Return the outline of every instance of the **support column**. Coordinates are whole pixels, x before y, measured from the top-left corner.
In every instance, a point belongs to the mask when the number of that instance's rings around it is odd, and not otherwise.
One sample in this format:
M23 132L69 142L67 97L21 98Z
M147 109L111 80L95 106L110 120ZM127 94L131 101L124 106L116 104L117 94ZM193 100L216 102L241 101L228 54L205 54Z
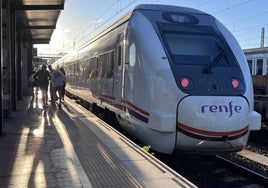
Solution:
M30 41L29 46L27 49L29 49L26 51L28 51L27 55L28 53L28 78L33 72L33 43L31 42Z
M10 62L11 80L11 105L12 111L16 111L16 99L17 101L16 95L17 91L16 93L17 88L16 81L16 60L15 56L16 58L16 18L15 3L11 1L10 4L10 23L9 21L10 29L10 46L9 50L10 58L9 56Z
M1 76L0 74L1 80L1 84L0 82L1 89L0 87L1 92L0 90L1 103L0 107L1 111L0 116L0 136L4 135L3 134L3 104L2 106L3 102L3 44L2 46L3 41L2 24L2 0L0 0L0 68Z
M16 78L17 82L17 98L18 100L22 100L23 99L22 96L22 78L21 74L22 70L22 56L21 58L22 52L21 54L22 50L22 32L19 28L18 33L18 41L17 45L18 43L17 54L17 80Z

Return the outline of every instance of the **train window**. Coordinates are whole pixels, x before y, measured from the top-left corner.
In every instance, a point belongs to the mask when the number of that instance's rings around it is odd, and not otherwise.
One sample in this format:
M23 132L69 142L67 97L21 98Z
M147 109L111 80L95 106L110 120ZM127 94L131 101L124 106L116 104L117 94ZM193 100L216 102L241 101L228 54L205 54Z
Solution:
M136 48L134 43L132 43L129 50L129 60L130 66L134 67L133 66L135 65L136 57Z
M117 65L120 66L121 66L122 56L121 58L122 54L122 46L119 46L118 53L118 61Z
M256 71L257 69L256 75L262 75L263 65L263 59L257 59L257 64Z
M192 65L209 65L215 63L215 59L218 59L216 63L221 66L230 66L230 60L229 62L225 53L225 47L216 35L212 27L206 26L182 26L174 24L172 25L160 25L165 43L168 50L169 51L174 63L178 65L185 65L183 64Z
M80 66L81 75L84 79L86 77L85 72L85 67L87 60L86 60L84 61L83 62L81 68Z
M99 56L98 63L99 61L99 76L102 78L111 78L113 77L114 63L114 51L110 51L112 52L108 52Z
M101 78L105 77L107 66L107 61L105 55L100 55L99 58L98 62L99 64L99 75Z
M252 73L253 69L252 71L253 66L252 62L253 64L252 60L247 60L248 62L249 68L252 75L253 71Z
M88 78L96 78L98 75L97 62L97 58L95 57L93 58L91 58L86 66L86 73L88 76Z
M265 73L263 74L266 75L267 75L268 71L268 66L267 69ZM268 59L265 61L268 62Z
M114 67L114 51L112 51L107 54L108 56L108 62L107 73L106 77L108 78L112 78L113 76L114 71L113 73Z

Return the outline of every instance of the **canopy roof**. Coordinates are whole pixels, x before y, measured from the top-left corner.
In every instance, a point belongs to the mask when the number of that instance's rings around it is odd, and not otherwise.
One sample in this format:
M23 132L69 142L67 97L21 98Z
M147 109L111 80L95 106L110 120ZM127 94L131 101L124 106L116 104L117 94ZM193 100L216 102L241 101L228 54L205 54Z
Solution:
M49 43L54 29L56 28L57 21L59 16L61 12L64 8L65 0L15 0L15 7L17 23L17 28L24 30L24 37L26 37L26 40L32 40L33 44L44 44Z

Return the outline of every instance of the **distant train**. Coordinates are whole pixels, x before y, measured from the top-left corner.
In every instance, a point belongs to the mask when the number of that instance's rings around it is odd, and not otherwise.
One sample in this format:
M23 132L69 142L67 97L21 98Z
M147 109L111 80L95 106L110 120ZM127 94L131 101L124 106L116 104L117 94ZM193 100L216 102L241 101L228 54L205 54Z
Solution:
M95 37L88 43L79 49L56 62L53 67L65 67L67 82L66 91L86 101L115 113L118 121L122 127L137 138L145 145L150 145L153 150L169 154L176 150L208 152L234 151L241 150L246 145L251 130L259 130L261 125L261 115L254 111L253 90L250 71L244 54L234 37L220 22L210 15L195 9L165 5L151 5L147 4L137 6L133 10Z
M266 124L268 120L268 77L267 73L268 69L268 47L261 47L259 48L245 49L244 52L249 65L250 71L252 75L252 79L254 92L254 104L255 102L254 108L257 112L261 114L263 123Z
M267 95L268 93L268 77L267 73L268 67L267 68L268 60L268 47L259 47L261 48L245 49L244 52L245 54L247 59L252 77L254 92L257 95Z

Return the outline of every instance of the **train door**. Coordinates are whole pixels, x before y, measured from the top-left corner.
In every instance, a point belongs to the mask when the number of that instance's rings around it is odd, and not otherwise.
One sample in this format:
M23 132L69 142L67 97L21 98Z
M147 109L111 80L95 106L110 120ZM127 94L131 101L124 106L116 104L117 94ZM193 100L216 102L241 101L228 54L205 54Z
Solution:
M123 71L125 47L124 40L124 33L120 33L117 40L116 46L116 50L115 54L116 62L114 65L114 94L116 102L117 103L121 103L121 98L122 100L124 89L123 91L124 82Z
M265 72L267 68L265 67L268 65L265 65L263 59L252 59L250 60L249 58L248 62L250 70L252 75L266 75L266 72Z

